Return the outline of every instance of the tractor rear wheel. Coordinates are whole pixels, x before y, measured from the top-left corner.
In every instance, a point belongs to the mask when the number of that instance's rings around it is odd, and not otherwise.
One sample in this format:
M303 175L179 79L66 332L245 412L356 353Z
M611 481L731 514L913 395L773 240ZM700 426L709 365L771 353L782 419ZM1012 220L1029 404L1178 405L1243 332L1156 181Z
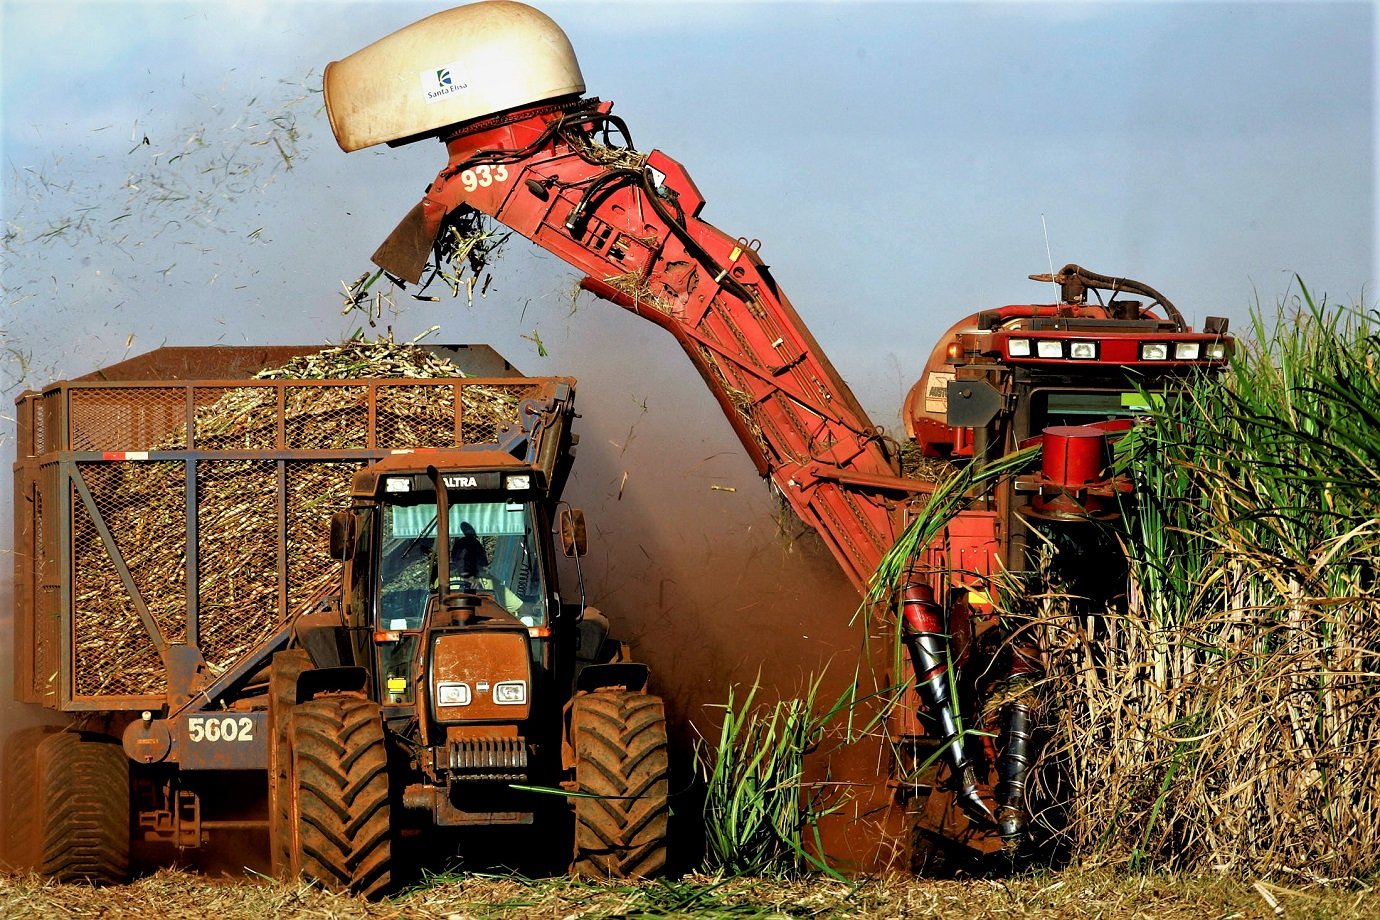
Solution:
M291 760L289 746L289 716L296 703L297 678L312 667L308 653L301 649L291 649L275 653L270 667L268 724L269 742L269 829L271 873L277 878L285 880L292 874L291 856L292 841L291 822L292 803Z
M660 698L640 692L600 690L577 697L573 705L572 732L576 756L575 777L578 795L574 799L575 825L574 869L581 876L603 878L640 878L653 876L665 868L668 817L669 761L664 704Z
M111 738L68 732L49 735L37 746L35 796L36 869L39 873L60 881L86 881L98 884L119 884L128 878L130 851L130 806L129 763L122 746Z
M328 696L295 705L288 725L291 755L290 874L308 877L333 890L374 898L384 895L391 886L392 823L387 752L380 705L358 696Z

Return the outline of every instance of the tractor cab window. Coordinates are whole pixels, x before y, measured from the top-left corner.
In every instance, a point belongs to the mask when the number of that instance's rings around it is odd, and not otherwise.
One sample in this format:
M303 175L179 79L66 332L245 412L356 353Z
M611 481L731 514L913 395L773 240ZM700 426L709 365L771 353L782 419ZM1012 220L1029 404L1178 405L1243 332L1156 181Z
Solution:
M1083 425L1111 420L1135 418L1146 414L1148 410L1146 395L1136 391L1096 390L1059 390L1047 389L1031 392L1031 434L1037 434L1046 427ZM1153 393L1150 398L1157 398Z
M532 505L501 502L452 502L449 509L450 553L449 590L485 594L528 626L543 626L546 622L545 594ZM429 596L439 586L436 507L434 503L387 504L382 507L380 530L378 625L385 630L419 629Z

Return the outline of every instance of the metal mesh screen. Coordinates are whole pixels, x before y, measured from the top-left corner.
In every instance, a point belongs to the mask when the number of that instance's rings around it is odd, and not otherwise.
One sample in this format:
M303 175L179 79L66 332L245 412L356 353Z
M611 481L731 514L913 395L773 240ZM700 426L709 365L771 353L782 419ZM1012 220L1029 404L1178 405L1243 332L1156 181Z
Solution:
M461 389L462 414L461 435L464 444L485 443L497 443L505 430L519 422L519 406L523 400L536 395L540 388L534 385L508 384L462 384Z
M368 431L368 388L363 386L301 385L285 387L284 418L286 446L291 449L341 449L366 447Z
M161 661L154 645L144 628L86 508L73 485L72 491L73 617L74 692L78 696L112 695L117 696L161 695L165 689L165 678Z
M46 585L48 564L47 539L57 523L46 521L46 514L56 513L56 504L50 509L43 499L47 490L40 488L34 492L34 542L33 546L34 574L34 621L33 625L34 659L34 693L37 698L43 698L54 690L59 663L60 624L58 605L58 588L54 585ZM50 476L53 468L49 466L43 472L44 477Z
M287 509L287 539L288 611L294 615L305 611L322 589L339 581L340 564L329 556L329 522L331 514L348 507L351 476L364 465L358 462L293 462L286 465Z
M185 494L185 464L176 461L160 462L80 463L80 472L139 593L167 643L182 643L186 637L186 582L185 537L187 530ZM115 583L101 586L111 592L126 593L117 575ZM75 563L78 567L85 561L77 556Z
M37 453L41 454L62 449L64 441L59 422L59 411L62 399L61 393L57 391L44 393L35 421L35 430L41 433Z
M17 457L36 456L42 452L43 438L43 414L41 410L41 400L30 397L23 399L21 406L21 420L28 423L29 438L27 443L18 444ZM21 431L23 426L21 422Z
M66 514L68 484L55 463L43 467L34 503L33 616L34 689L39 697L55 694L60 671L69 664L76 697L157 698L167 693L165 670L119 572L122 564L167 643L195 642L212 670L230 667L278 627L286 614L302 612L339 574L339 564L329 557L329 517L348 504L350 478L368 460L336 456L329 460L83 460L77 470L115 544L113 559L75 488L71 488L70 547L67 521L50 518ZM202 385L59 387L32 401L33 451L277 450L341 451L494 444L519 421L522 401L542 394L541 384L410 380L396 383L296 384L290 382ZM188 463L196 468L196 631L188 621ZM72 599L69 621L60 576L70 564ZM63 648L64 622L70 624L71 646ZM69 407L71 441L61 421ZM189 402L192 408L192 432L187 431Z
M193 447L200 450L268 450L276 447L278 438L278 390L272 385L235 387L196 387L193 394L194 410Z
M378 386L376 393L376 435L378 447L392 449L427 447L448 447L456 444L454 387L450 385L424 384Z
M216 669L232 665L237 657L261 641L279 620L277 463L269 461L204 461L198 465L197 500L198 514L199 646L206 662Z
M181 388L138 387L75 389L69 390L69 402L71 449L82 451L135 451L152 449L161 442L163 447L170 449L185 446L181 437L174 444L167 441L169 435L183 426L185 419L185 390Z

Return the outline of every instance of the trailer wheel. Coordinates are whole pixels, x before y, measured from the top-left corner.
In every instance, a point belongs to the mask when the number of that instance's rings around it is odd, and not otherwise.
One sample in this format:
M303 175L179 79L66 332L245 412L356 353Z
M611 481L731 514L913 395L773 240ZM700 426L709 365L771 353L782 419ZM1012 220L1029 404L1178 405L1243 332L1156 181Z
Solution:
M308 653L301 649L291 649L275 653L270 666L268 723L269 741L268 775L269 785L269 827L271 872L276 878L287 880L292 874L291 858L292 836L290 827L292 805L289 743L289 716L296 703L297 678L312 667Z
M35 814L36 868L39 873L60 881L86 881L98 884L119 884L128 878L130 851L130 807L129 762L121 745L112 739L99 736L66 732L49 735L37 746L35 794L37 809Z
M571 725L576 755L575 777L579 796L574 797L575 826L574 869L581 876L603 878L639 878L653 876L665 868L668 815L669 761L664 704L660 698L640 692L598 691L575 698Z
M38 858L35 814L37 806L37 747L46 737L59 731L57 727L35 726L17 730L6 739L3 757L3 786L0 790L4 797L3 848L0 852L0 862L12 870L23 871L35 869Z
M388 761L380 705L357 696L331 696L298 704L292 711L289 727L291 762L290 865L293 876L305 876L334 891L347 892L372 898L385 894L391 885L391 855L392 833Z

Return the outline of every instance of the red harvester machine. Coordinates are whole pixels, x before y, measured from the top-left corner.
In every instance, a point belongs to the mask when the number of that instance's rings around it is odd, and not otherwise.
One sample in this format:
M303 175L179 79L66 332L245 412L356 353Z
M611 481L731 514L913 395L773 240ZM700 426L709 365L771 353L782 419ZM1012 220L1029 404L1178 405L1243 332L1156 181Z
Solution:
M1027 699L1012 693L987 727L997 742L959 728L982 723L982 693L1018 685L1038 663L1038 653L1002 643L989 580L1000 571L1025 572L1032 564L1025 536L1031 526L1066 526L1079 541L1087 522L1115 514L1118 494L1130 487L1109 474L1109 443L1144 411L1145 397L1224 366L1234 346L1224 319L1211 318L1196 332L1165 297L1146 285L1068 265L1055 274L1030 277L1057 285L1056 303L1011 305L970 315L952 327L927 361L903 409L909 444L903 448L871 422L759 257L759 243L727 235L699 218L705 200L682 165L659 150L639 152L610 102L588 97L572 46L552 19L524 4L494 0L452 9L416 22L327 67L325 99L334 134L344 151L432 139L445 143L447 163L373 259L393 277L416 284L448 226L479 211L513 229L583 273L582 287L660 326L674 336L713 393L759 471L824 542L859 591L935 488L932 477L919 478L903 455L957 465L997 459L1027 444L1043 444L1040 469L981 494L912 560L894 612L914 670L914 694L892 714L894 801L914 818L917 865L940 853L965 861L1020 846L1028 833L1026 786L1031 759L1032 711ZM974 650L996 648L997 659Z

